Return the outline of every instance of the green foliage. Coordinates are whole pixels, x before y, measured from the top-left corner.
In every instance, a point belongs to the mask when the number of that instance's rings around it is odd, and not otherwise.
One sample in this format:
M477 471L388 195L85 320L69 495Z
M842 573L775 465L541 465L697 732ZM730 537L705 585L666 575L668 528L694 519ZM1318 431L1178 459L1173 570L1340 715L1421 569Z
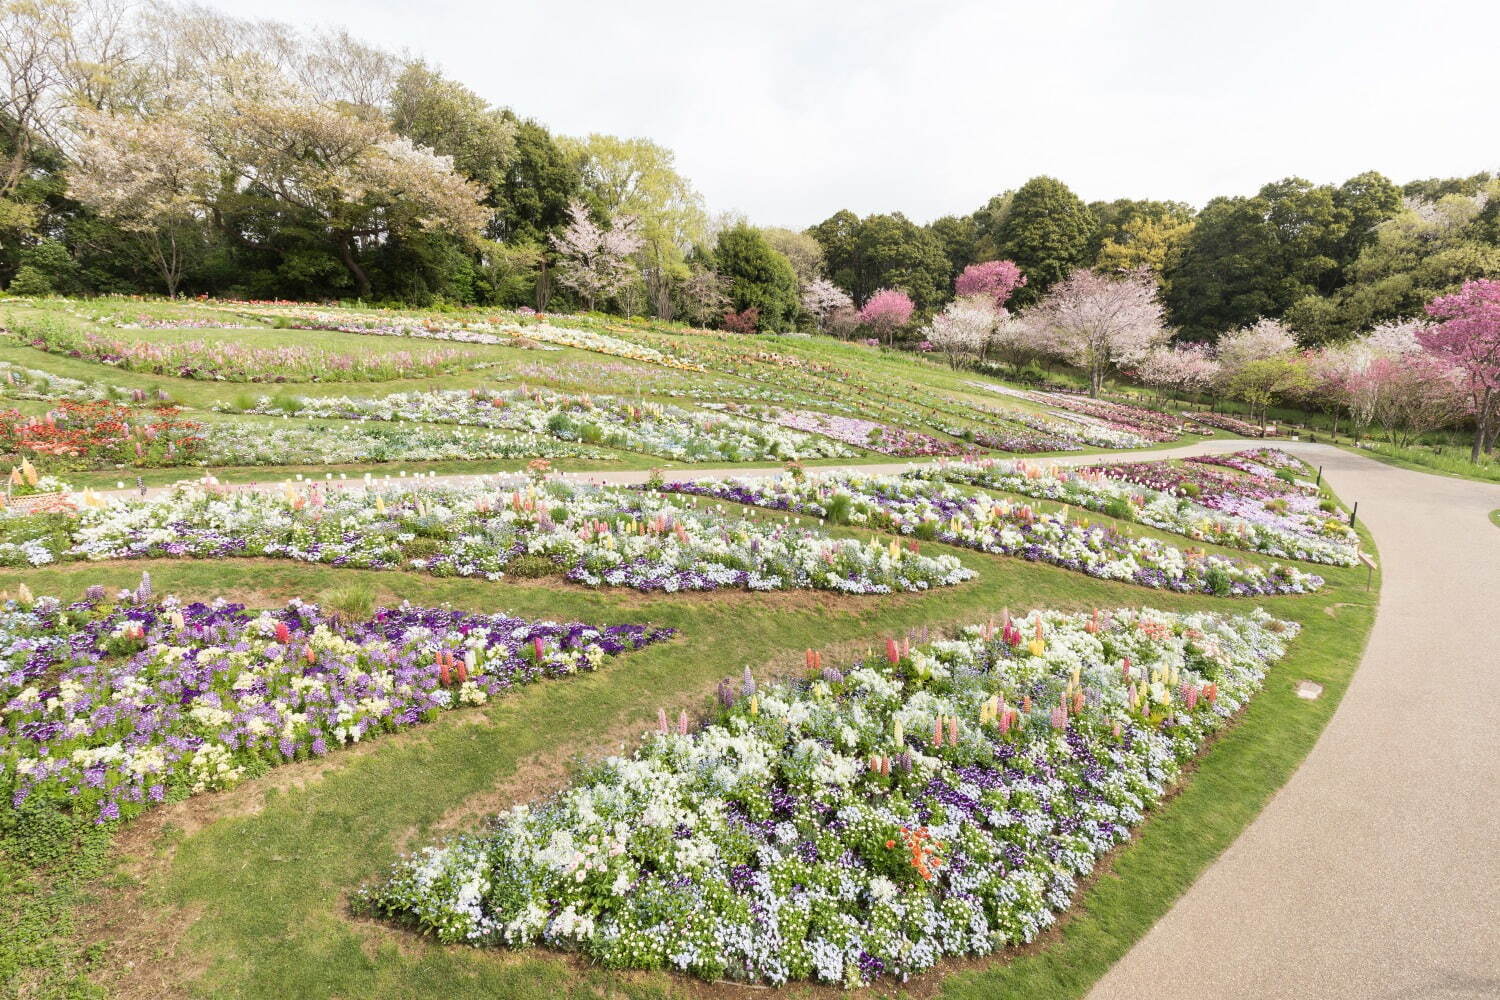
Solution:
M1010 259L1019 264L1029 283L1017 292L1016 300L1021 304L1034 301L1054 283L1076 268L1088 264L1098 226L1093 213L1065 184L1055 178L1040 176L1028 181L1013 194L993 218L980 223L980 238L988 241L986 256Z
M931 310L942 304L951 294L952 263L944 247L932 232L913 223L902 214L872 215L862 220L844 209L808 231L822 246L828 277L861 303L881 287L899 289L910 295L919 310Z
M519 579L535 579L559 575L560 571L558 565L546 556L528 553L514 558L505 565L504 571L507 576Z
M17 272L7 290L10 294L20 296L40 297L52 295L55 291L51 279L33 265L25 264Z
M728 293L733 309L737 312L757 308L763 329L783 331L793 326L800 308L797 277L789 260L770 245L759 231L747 225L742 224L720 232L714 252L715 268L728 282Z

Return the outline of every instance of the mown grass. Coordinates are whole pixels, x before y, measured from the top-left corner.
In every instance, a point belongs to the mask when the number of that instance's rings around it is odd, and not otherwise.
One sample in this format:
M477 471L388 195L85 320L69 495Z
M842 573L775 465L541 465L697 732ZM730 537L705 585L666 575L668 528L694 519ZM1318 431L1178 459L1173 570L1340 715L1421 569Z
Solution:
M293 784L294 765L231 794L197 800L183 815L199 815L191 832L125 839L143 863L140 894L107 893L104 906L82 911L84 929L73 938L80 966L85 945L104 937L115 942L96 977L125 995L410 997L692 996L701 985L662 974L610 973L552 953L445 948L389 927L351 919L344 902L347 891L376 877L399 853L428 841L449 815L502 786L520 801L556 787L571 757L616 751L648 724L657 707L700 709L716 680L745 666L800 659L801 648L876 646L885 635L920 626L980 620L1005 608L1148 605L1172 609L1244 610L1251 602L1159 593L1021 561L952 549L982 577L955 589L870 600L807 594L668 596L443 579L396 572L364 572L268 561L73 564L21 573L34 590L71 596L93 581L123 587L148 565L159 590L202 596L226 591L263 602L351 589L361 595L591 621L653 621L682 629L679 640L615 661L600 673L529 687L478 711L449 714L438 722L332 758L325 774ZM1364 591L1363 570L1328 570L1329 588L1315 595L1258 601L1280 616L1302 621L1305 631L1238 727L1207 754L1188 789L1161 810L1092 890L1056 942L1035 956L993 960L913 986L921 994L1075 996L1129 946L1233 837L1305 756L1351 675L1373 615L1374 592ZM1291 682L1302 677L1324 684L1328 696L1313 704L1292 697ZM791 987L789 996L824 993L810 987Z

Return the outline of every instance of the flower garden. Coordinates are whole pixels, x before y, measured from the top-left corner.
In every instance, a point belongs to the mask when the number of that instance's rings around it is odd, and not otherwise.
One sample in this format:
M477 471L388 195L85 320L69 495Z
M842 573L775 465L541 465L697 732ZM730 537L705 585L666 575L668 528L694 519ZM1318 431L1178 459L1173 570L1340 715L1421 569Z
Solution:
M1297 630L1269 616L1174 615L1145 609L1086 615L1042 613L963 629L956 637L915 646L889 639L885 656L823 666L802 683L758 686L752 675L720 685L720 711L695 731L666 717L632 756L611 758L557 798L501 816L492 829L418 851L367 891L362 902L372 911L456 943L574 948L611 967L672 968L704 978L779 983L803 978L850 986L886 977L905 979L949 956L982 955L1033 939L1053 922L1101 856L1122 841L1179 776L1182 764L1252 696Z
M1315 473L1289 453L1260 448L1167 461L1113 454L1085 470L1045 456L1191 440L1175 415L1000 385L924 360L820 338L735 336L644 321L467 311L425 313L278 303L0 300L0 471L12 468L0 535L0 873L0 980L39 961L10 942L68 956L73 941L102 941L100 968L141 995L517 996L659 994L803 984L927 993L960 968L984 995L1023 995L1046 962L1095 962L1084 942L1160 913L1181 886L1120 867L1124 901L1095 879L1130 857L1190 880L1299 761L1332 705L1295 699L1295 678L1341 688L1378 598L1358 560L1369 544ZM130 854L132 885L77 852L96 842ZM107 902L109 929L63 891L72 877ZM56 326L56 347L30 337ZM1078 921L1080 941L1053 930Z

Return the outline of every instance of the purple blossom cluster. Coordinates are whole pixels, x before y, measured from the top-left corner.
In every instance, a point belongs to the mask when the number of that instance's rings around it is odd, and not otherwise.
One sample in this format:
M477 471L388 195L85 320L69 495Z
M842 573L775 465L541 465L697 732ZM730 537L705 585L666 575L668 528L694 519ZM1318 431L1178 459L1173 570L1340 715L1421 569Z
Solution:
M278 610L257 611L229 602L193 603L152 599L148 585L109 601L97 590L72 605L50 598L6 603L0 611L0 786L13 807L46 805L103 823L136 815L153 804L227 786L285 761L325 755L333 748L430 720L443 709L479 704L516 686L596 668L607 658L669 639L675 630L632 624L601 626L543 621L411 605L382 609L367 619L349 619L297 600Z

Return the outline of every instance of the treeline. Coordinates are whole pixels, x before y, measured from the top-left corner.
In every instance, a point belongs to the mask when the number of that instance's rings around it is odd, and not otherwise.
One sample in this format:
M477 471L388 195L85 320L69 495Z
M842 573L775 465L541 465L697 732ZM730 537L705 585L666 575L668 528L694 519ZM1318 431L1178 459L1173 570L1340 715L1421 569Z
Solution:
M1198 210L1184 203L1126 199L1086 204L1059 180L1040 176L964 215L917 224L898 212L860 217L843 210L801 233L712 216L667 149L645 139L560 136L509 108L496 106L422 61L369 46L342 32L303 34L282 24L234 19L205 8L99 0L36 0L0 10L0 285L21 294L166 293L297 299L348 298L426 306L444 302L558 310L596 308L745 330L800 328L910 340L953 297L955 278L977 261L1014 261L1023 277L1011 305L1024 310L1076 269L1151 273L1178 339L1199 342L1268 317L1284 321L1306 345L1340 340L1383 322L1416 316L1424 303L1472 279L1500 274L1500 181L1490 174L1398 184L1373 171L1330 186L1293 178L1268 184L1252 196L1220 196Z

